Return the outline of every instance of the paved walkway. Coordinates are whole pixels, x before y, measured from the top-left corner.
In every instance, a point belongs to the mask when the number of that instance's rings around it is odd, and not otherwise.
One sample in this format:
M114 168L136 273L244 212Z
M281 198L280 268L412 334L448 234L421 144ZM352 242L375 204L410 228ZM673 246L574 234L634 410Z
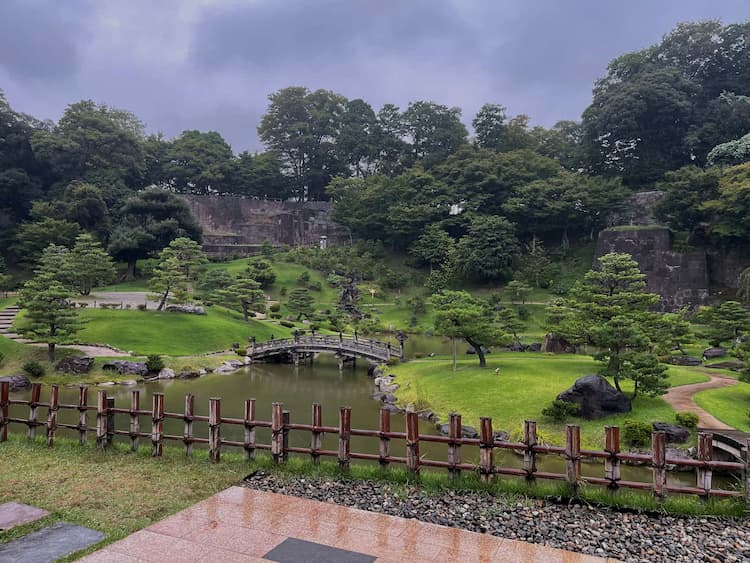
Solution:
M88 563L150 561L155 562L242 562L275 561L294 562L323 561L331 563L369 561L395 562L448 561L596 563L604 559L547 547L320 502L240 487L232 487L212 497L90 555L82 560Z
M733 429L733 427L722 422L712 415L700 407L694 402L693 397L696 393L707 390L731 386L738 384L737 380L725 375L707 371L700 371L710 377L710 381L702 383L679 386L670 388L663 398L668 403L677 411L689 411L698 415L699 419L698 426L704 428L727 429Z

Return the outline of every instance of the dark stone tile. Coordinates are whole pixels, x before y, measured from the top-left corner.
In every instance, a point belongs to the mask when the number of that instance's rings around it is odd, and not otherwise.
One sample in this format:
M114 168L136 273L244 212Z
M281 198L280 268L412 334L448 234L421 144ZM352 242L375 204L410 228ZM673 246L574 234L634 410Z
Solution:
M7 530L17 526L38 520L48 515L48 511L33 506L12 502L0 504L0 531Z
M92 545L106 538L104 533L87 528L60 522L17 539L0 546L0 563L45 563L50 562Z
M371 563L375 561L376 557L364 554L293 538L288 538L262 557L280 563Z

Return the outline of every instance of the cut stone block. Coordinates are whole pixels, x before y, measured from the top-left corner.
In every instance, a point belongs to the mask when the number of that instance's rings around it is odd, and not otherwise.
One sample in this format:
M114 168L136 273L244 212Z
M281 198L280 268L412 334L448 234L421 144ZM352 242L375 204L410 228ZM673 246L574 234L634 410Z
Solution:
M263 558L280 563L296 563L302 561L309 563L373 563L377 557L365 554L328 546L313 542L292 538L288 538L263 556Z
M0 563L44 563L51 562L88 547L104 539L106 535L101 532L72 524L61 522L29 534L0 546Z
M0 504L0 531L8 530L17 526L35 521L47 516L49 512L39 508L14 502Z

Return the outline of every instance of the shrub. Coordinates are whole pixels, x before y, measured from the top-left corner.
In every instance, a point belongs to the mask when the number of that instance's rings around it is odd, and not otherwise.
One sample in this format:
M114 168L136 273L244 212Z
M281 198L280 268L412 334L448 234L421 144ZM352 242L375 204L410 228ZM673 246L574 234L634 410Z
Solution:
M270 316L273 319L281 319L282 317L281 313L271 313Z
M309 271L305 270L297 277L296 281L298 285L305 286L310 282L310 276Z
M541 412L543 416L555 422L561 423L572 417L579 415L580 406L577 404L560 400L554 400L549 406L544 408Z
M322 285L320 281L309 282L308 287L309 289L315 291L321 291L322 289Z
M149 355L145 363L147 368L150 373L156 373L160 371L164 368L164 363L162 359L159 355Z
M143 311L147 310L147 305L144 303L140 304L138 304L137 307L138 310Z
M631 420L626 420L623 425L622 433L623 441L627 446L635 448L642 448L647 446L650 444L652 431L652 425L646 422Z
M699 418L697 414L687 411L682 411L676 413L675 417L677 424L690 429L694 430L698 427Z
M527 306L522 305L518 307L518 311L517 311L519 319L523 320L524 321L528 320L530 316L530 312Z
M280 296L282 296L282 297L287 295L288 291L286 286L282 286L279 292Z
M88 307L88 303L85 302L81 302L78 304L79 308L84 309Z
M281 307L280 303L277 302L269 306L269 310L272 312L279 312Z
M36 361L31 361L26 363L22 366L22 370L27 374L32 377L41 377L45 375L45 370L44 366L40 363Z
M295 323L290 321L285 320L281 320L280 322L281 326L288 327L286 328L291 328L295 327Z
M247 349L245 348L235 348L235 353L239 356L241 357L245 357L247 354Z

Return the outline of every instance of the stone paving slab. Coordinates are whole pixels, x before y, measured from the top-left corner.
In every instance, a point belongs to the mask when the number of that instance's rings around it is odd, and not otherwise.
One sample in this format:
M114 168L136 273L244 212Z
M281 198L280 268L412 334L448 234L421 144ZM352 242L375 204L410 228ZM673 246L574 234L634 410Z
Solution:
M0 504L0 531L8 530L17 526L35 521L47 516L50 512L33 506L12 502Z
M59 522L51 526L34 532L0 546L0 563L48 563L90 546L105 538L105 534L95 530L67 523Z
M98 563L148 561L156 563L221 562L251 562L267 561L291 538L334 549L328 552L342 556L364 555L379 562L473 561L527 563L604 563L604 559L563 550L396 517L332 504L240 487L232 487L82 559L85 563ZM311 552L301 554L297 561L308 561Z

